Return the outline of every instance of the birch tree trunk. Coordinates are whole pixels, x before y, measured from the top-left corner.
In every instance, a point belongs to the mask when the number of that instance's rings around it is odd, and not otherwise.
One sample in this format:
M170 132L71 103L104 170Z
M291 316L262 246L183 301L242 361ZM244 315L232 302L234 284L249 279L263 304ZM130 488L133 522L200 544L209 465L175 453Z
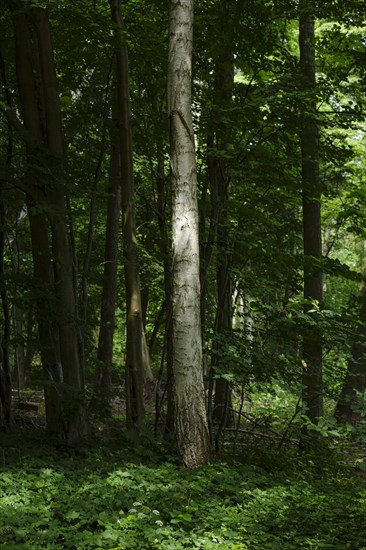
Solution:
M173 350L175 434L178 452L183 465L192 468L205 464L208 460L208 431L203 380L200 301L199 243L196 161L191 106L192 50L193 28L193 0L170 0L170 21L168 75L168 109L170 121L170 131L172 194L172 241L173 263Z

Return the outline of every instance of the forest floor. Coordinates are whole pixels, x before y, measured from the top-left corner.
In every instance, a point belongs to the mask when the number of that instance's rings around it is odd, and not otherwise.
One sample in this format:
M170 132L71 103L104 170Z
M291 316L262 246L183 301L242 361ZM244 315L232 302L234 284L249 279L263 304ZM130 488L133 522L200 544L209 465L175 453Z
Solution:
M78 448L68 447L46 438L41 411L26 412L17 411L17 426L11 434L0 434L0 549L107 549L111 550L178 549L261 549L295 550L299 548L339 550L366 550L366 488L362 441L341 440L337 443L329 438L310 456L301 455L292 444L281 445L257 423L255 431L260 434L252 438L245 430L238 435L228 433L219 455L214 456L208 466L192 471L181 468L164 444L154 439L153 428L147 429L138 442L123 428L123 423L118 413L112 422L95 422L93 437ZM117 413L123 403L115 402Z

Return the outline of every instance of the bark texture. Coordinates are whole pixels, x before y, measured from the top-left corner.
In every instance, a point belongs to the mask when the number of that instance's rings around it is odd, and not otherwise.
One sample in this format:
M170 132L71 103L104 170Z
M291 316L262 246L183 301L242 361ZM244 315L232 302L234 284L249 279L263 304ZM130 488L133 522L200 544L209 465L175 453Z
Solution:
M172 301L173 333L174 402L175 434L178 451L183 465L191 468L201 466L208 461L208 431L203 382L200 304L199 241L196 164L191 105L191 78L193 23L193 0L170 0L170 20L168 78L168 106L170 121L171 170L172 186L172 243L173 265L173 297Z
M352 345L350 358L346 375L340 396L336 407L335 416L339 421L348 422L356 427L361 418L361 413L364 406L364 402L366 386L366 287L364 286L361 293L361 302L359 324L358 322L356 338Z
M108 192L107 214L105 238L104 268L103 279L101 312L97 358L98 362L98 385L107 393L111 388L111 378L113 354L113 341L115 321L115 309L117 293L117 264L118 238L120 223L121 198L120 179L120 149L118 143L115 143L112 138L110 160L110 173L109 178L110 184Z
M217 236L217 265L216 274L217 296L217 309L215 321L215 331L222 341L221 345L225 346L225 337L229 336L232 329L233 308L232 299L233 287L231 270L232 254L230 243L230 234L228 204L230 196L230 169L228 161L224 154L229 152L232 134L231 125L225 122L225 110L231 107L234 81L234 63L233 48L237 30L237 26L243 7L243 0L238 0L230 5L226 0L222 0L219 6L218 15L219 21L221 42L220 53L216 61L213 97L212 119L213 123L212 132L208 140L211 145L212 151L208 158L209 174L212 197L216 197L216 202L213 206L211 216L215 221ZM217 378L215 384L215 395L213 413L213 417L222 427L231 425L233 421L231 391L229 383L222 378ZM212 359L213 372L220 367L220 344Z
M127 327L126 348L126 412L127 426L134 429L138 428L142 423L145 415L143 390L145 377L150 373L149 357L143 324L138 258L138 245L136 235L134 204L134 188L130 110L127 44L123 30L123 21L120 6L120 0L110 0L111 13L115 28L117 68L116 73L117 97L116 119L118 124L118 129L121 160L121 176L122 190L121 194L123 219L122 225L123 231L124 268L125 278Z
M308 0L300 0L299 5L299 29L300 63L302 88L307 94L301 119L302 124L301 132L302 172L304 268L304 295L306 312L312 309L312 302L316 301L321 308L323 300L323 287L321 265L322 252L321 229L321 184L319 174L319 145L316 102L315 41L314 22L311 6ZM318 325L314 323L305 327L303 338L303 376L302 381L304 388L302 397L307 409L306 414L314 424L322 414L322 346L321 335Z
M38 320L40 339L44 343L43 352L52 355L43 365L47 380L45 394L49 399L46 408L53 417L51 432L58 427L58 435L74 443L87 434L88 428L84 409L80 400L83 384L78 351L71 249L67 227L64 191L64 149L61 117L49 23L47 10L39 8L26 8L18 2L10 2L15 33L17 79L27 146L27 198L31 229L35 278L49 284L52 270L52 295L55 301L52 305L57 333L56 337L50 319L43 317L43 307L38 299ZM61 362L63 389L61 393L57 366L58 358ZM49 387L55 388L48 397ZM52 260L48 259L49 247ZM51 239L47 239L51 228Z
M3 182L0 180L0 292L2 308L2 320L0 348L0 430L9 430L12 422L11 405L12 401L11 388L12 390L11 380L9 351L10 329L10 315L7 288L6 287L5 258L6 216L5 209ZM12 106L12 97L10 89L7 82L5 64L0 51L0 81L4 91L6 102L10 109ZM7 145L4 159L3 160L6 170L11 167L13 155L13 136L12 127L8 121L8 134Z
M0 290L2 309L2 319L0 349L0 430L8 431L11 426L11 385L10 362L9 352L10 334L10 315L8 297L5 279L5 265L4 261L5 249L5 211L3 197L2 183L0 181Z

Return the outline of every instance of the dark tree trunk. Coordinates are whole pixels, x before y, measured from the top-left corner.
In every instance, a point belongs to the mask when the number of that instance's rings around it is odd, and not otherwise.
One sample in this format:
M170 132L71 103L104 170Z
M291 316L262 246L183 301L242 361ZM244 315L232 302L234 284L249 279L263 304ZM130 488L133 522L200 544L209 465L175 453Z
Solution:
M355 426L358 424L361 418L361 412L364 407L364 396L366 388L366 287L363 287L361 294L361 299L360 316L357 331L357 336L352 345L351 354L346 375L342 389L336 408L335 415L338 420L342 422L347 422Z
M232 294L231 255L228 204L230 193L230 169L223 153L228 152L231 139L231 126L226 123L223 113L231 106L234 80L234 64L233 49L237 26L243 7L243 1L239 0L234 4L230 5L225 1L221 2L218 13L222 41L221 50L216 62L212 120L215 121L208 142L214 150L209 155L208 162L212 201L211 224L216 231L217 241L217 263L216 276L217 298L217 309L215 321L215 332L219 337L222 343L214 346L214 353L212 359L212 366L213 374L220 370L220 347L225 345L225 336L229 336L232 329L233 308L232 303ZM223 426L230 426L233 420L232 416L231 389L228 382L223 378L217 377L215 384L215 397L212 417Z
M19 296L17 285L15 285L12 300L12 326L14 337L14 357L13 378L16 382L18 392L26 387L29 379L29 369L26 369L25 356L25 344L26 340L24 336L24 331L25 325L24 321L25 313L22 306L23 302L23 296ZM11 243L13 274L16 280L17 274L21 273L22 269L22 240L20 234L18 221L21 220L22 213L15 212L15 233Z
M30 13L13 11L13 17L15 36L17 81L24 124L29 133L27 144L28 169L25 180L29 188L27 204L30 227L33 260L34 288L41 357L45 380L45 401L47 428L49 433L56 436L66 437L61 409L61 398L56 388L61 379L61 370L59 361L58 336L50 313L53 309L52 299L53 291L53 278L49 247L49 226L46 218L44 202L44 193L41 186L37 187L37 175L33 175L39 164L39 153L33 152L42 148L42 137L37 88L34 76L36 69L36 61L29 23ZM16 11L17 5L12 3L12 9Z
M56 321L58 329L59 350L55 345L54 338L50 335L46 344L47 351L52 342L53 350L51 362L54 366L59 355L62 367L63 394L63 407L66 414L61 414L60 401L55 405L52 413L59 419L52 424L62 426L60 434L70 442L75 442L87 434L87 424L84 407L80 403L80 394L83 388L78 349L73 280L73 269L71 249L67 228L64 192L64 151L60 108L47 10L35 8L20 11L18 1L11 4L15 33L17 78L26 136L28 163L28 202L30 206L30 220L33 224L37 217L47 235L51 227L51 248L53 275L53 293L55 298L54 309L57 313ZM39 228L34 225L31 229L32 237L34 268L35 274L42 277L36 266L45 250L38 247L45 237L40 235ZM44 334L54 335L53 327L45 327ZM48 323L40 311L38 315L39 323ZM57 384L58 380L52 380L53 385ZM43 366L48 372L48 364ZM57 388L57 395L62 395ZM48 279L48 269L45 277ZM54 407L50 401L50 408Z
M54 282L50 249L49 226L46 216L28 199L28 210L33 258L33 288L36 310L41 358L45 381L44 388L47 430L50 435L64 439L67 437L67 428L63 408L63 394L61 389L62 375L60 356L58 329L54 312L55 303L54 290Z
M15 295L12 310L12 322L14 338L14 376L17 381L17 385L18 391L24 389L28 381L28 374L25 369L25 352L23 330L24 321L23 316L24 318L23 312L19 304L19 298Z
M29 380L31 372L31 367L35 353L35 330L34 326L35 322L34 302L31 299L28 309L26 319L26 325L25 329L26 337L25 335L26 344L24 362L24 369L26 377L26 380Z
M40 10L35 12L34 23L38 45L40 65L40 79L42 87L46 120L45 128L46 132L46 144L51 158L46 158L45 163L53 179L52 185L48 184L47 195L50 208L49 216L52 236L52 254L58 311L58 321L60 345L60 354L64 384L69 394L65 398L65 406L67 406L67 438L69 442L75 442L86 435L88 430L85 409L80 403L83 386L83 375L80 363L77 333L76 309L73 282L73 260L67 225L66 207L64 193L64 148L60 108L50 31L50 27L46 10Z
M222 340L222 343L217 345L212 361L212 367L214 371L220 368L220 349L226 346L225 338L230 338L230 333L232 330L233 309L232 304L232 282L230 270L231 267L229 255L222 255L218 265L217 274L217 290L218 306L216 322L216 332ZM223 378L217 378L215 384L215 393L213 413L213 419L226 427L232 426L233 422L232 403L231 390L229 382Z
M146 374L150 371L148 352L143 325L138 260L138 248L135 223L133 166L129 92L128 59L127 44L123 29L123 23L119 0L109 0L112 18L115 28L117 68L116 73L117 99L116 118L118 122L118 131L121 156L121 178L122 188L121 195L123 220L122 224L126 299L127 332L126 343L126 419L128 428L137 429L143 423L145 414L144 399L144 381Z
M3 320L1 329L0 354L0 430L7 431L10 429L12 420L11 413L11 386L10 363L9 351L10 331L10 315L8 298L6 286L4 257L5 253L5 211L3 197L2 183L0 181L0 290L3 315Z
M213 151L216 149L214 127L207 139L207 147L210 151L207 156L208 180L205 184L202 194L200 205L200 257L201 261L200 266L200 279L201 289L200 304L202 324L202 332L204 336L207 319L206 302L208 290L208 282L209 272L217 239L217 233L219 212L220 206L218 196L218 179L217 160ZM208 213L209 215L208 229L206 229ZM207 203L207 196L209 196L209 206ZM217 113L211 115L216 117Z
M3 318L3 322L0 331L1 334L0 339L0 430L8 431L12 423L12 413L11 409L12 399L12 393L9 350L10 328L10 315L7 288L6 289L5 258L5 244L6 220L4 198L3 182L0 179L0 290ZM5 93L5 99L9 108L12 108L12 97L10 89L7 83L5 64L2 56L0 52L0 81ZM13 149L13 132L10 123L8 123L8 136L5 157L3 160L6 169L10 169L12 163Z
M93 242L95 226L95 211L98 185L103 173L103 164L105 155L106 143L106 135L107 131L106 126L107 112L104 115L101 133L102 133L99 154L96 167L93 184L92 183L89 211L89 220L83 266L81 277L81 321L82 325L79 341L79 353L81 364L84 371L85 355L85 339L88 323L89 289L88 281L93 248ZM108 97L109 85L109 78L110 74L108 74L108 83L106 89L106 97Z
M108 193L107 216L106 223L104 265L101 312L97 359L98 361L98 384L104 392L108 393L111 388L111 382L113 351L113 342L115 319L115 311L117 292L117 265L118 237L120 225L121 201L121 191L120 184L121 180L120 169L120 149L119 144L114 142L112 135L111 138L110 171L109 179L110 183Z
M300 62L302 91L307 93L301 120L302 184L303 208L304 283L305 312L310 316L314 301L321 307L323 300L323 293L322 272L320 264L322 256L321 227L321 187L319 175L319 151L316 98L315 47L314 18L311 14L311 5L308 0L301 0L299 4L299 28ZM303 356L303 376L302 381L304 389L302 395L303 402L306 407L306 413L312 423L316 423L323 412L322 405L322 345L320 329L315 322L304 328L302 352Z
M160 236L160 249L163 257L164 279L164 289L166 314L164 348L166 371L167 413L165 427L165 435L168 439L172 439L174 435L174 410L173 379L173 351L172 298L172 280L171 257L171 243L169 237L169 229L167 220L170 218L170 212L167 211L167 204L170 204L170 198L167 188L164 167L164 158L163 145L159 141L157 149L157 172L156 185L157 203L156 207Z

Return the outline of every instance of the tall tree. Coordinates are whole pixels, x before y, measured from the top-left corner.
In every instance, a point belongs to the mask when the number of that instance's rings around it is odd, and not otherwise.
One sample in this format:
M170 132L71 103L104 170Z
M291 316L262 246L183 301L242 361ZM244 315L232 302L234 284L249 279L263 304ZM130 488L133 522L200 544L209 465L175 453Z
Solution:
M366 289L364 285L361 291L361 300L359 320L357 326L357 331L351 349L351 355L348 364L347 372L339 398L336 406L335 415L340 421L345 421L357 426L361 416L361 411L364 404L364 395L366 388Z
M48 318L44 318L44 312L39 300L38 320L41 339L44 344L43 354L52 355L43 366L51 388L52 397L46 389L48 415L53 418L52 430L72 443L86 435L88 429L84 408L80 401L80 393L83 389L83 380L79 360L75 313L75 301L73 284L71 247L67 228L64 189L65 180L63 139L61 115L48 12L42 8L24 7L23 2L10 2L15 34L17 80L21 107L24 124L21 129L27 145L27 198L31 231L35 278L44 282L46 289L52 284L53 305L57 312L54 318L57 329L57 336ZM51 228L51 240L47 237ZM62 375L58 367L61 362ZM61 390L60 381L64 384Z
M9 430L11 423L11 386L10 363L9 349L10 339L10 314L8 296L5 278L5 211L3 197L2 182L0 182L0 289L2 308L2 320L0 350L0 430Z
M116 79L117 95L116 116L119 137L121 168L121 180L122 190L121 194L123 221L123 243L125 279L127 328L126 347L126 410L127 425L132 428L138 428L143 421L145 412L143 390L145 377L150 369L148 352L143 324L140 283L138 263L138 247L136 235L134 203L134 188L129 89L128 56L127 44L123 26L123 21L120 4L120 0L109 0L115 32L116 63Z
M311 317L314 301L321 307L323 300L323 286L321 264L322 252L321 229L321 184L319 174L319 141L317 117L316 92L315 37L314 27L315 23L313 2L308 0L299 0L299 35L301 82L305 97L300 118L301 122L302 186L303 216L304 276L304 290L305 310ZM307 409L307 415L314 424L322 414L322 347L321 334L315 318L304 329L302 352L303 356L303 401Z
M6 222L4 198L3 181L0 181L0 291L2 307L2 321L0 349L0 430L9 430L11 423L11 385L10 362L9 352L10 336L10 313L8 295L6 284L5 259ZM12 106L12 96L7 82L4 59L0 51L0 81L4 90L6 103L10 109ZM13 155L13 131L9 121L7 125L8 134L7 138L5 158L1 160L6 169L10 169Z
M218 14L220 29L220 50L215 64L214 87L213 92L212 133L207 140L212 149L208 159L209 176L211 181L212 196L216 198L216 202L213 206L217 212L212 212L211 216L216 217L217 233L217 266L216 275L217 297L217 309L214 329L220 340L225 341L225 335L232 330L233 306L233 289L231 269L232 259L232 250L230 244L229 215L228 203L230 194L230 170L227 159L232 133L229 126L225 121L225 112L232 107L232 102L234 79L234 49L238 23L240 19L243 7L243 0L231 3L223 0L219 4ZM227 380L217 377L215 384L215 398L213 412L213 418L223 424L230 424L232 417L231 389ZM220 366L220 349L216 349L212 361L213 370Z
M170 7L168 76L168 109L170 122L171 170L173 202L172 207L173 296L172 305L173 327L173 350L175 435L179 454L183 464L188 467L197 467L208 462L208 429L205 405L203 379L200 310L200 291L197 182L194 133L193 132L191 98L193 19L193 0L171 0Z
M98 364L98 383L103 390L107 392L111 389L111 382L113 351L113 340L115 324L115 309L117 294L117 266L118 236L120 225L121 195L120 178L120 150L118 142L114 139L111 131L110 171L109 176L110 185L108 191L107 214L105 236L104 268L101 307L101 313L97 356Z

